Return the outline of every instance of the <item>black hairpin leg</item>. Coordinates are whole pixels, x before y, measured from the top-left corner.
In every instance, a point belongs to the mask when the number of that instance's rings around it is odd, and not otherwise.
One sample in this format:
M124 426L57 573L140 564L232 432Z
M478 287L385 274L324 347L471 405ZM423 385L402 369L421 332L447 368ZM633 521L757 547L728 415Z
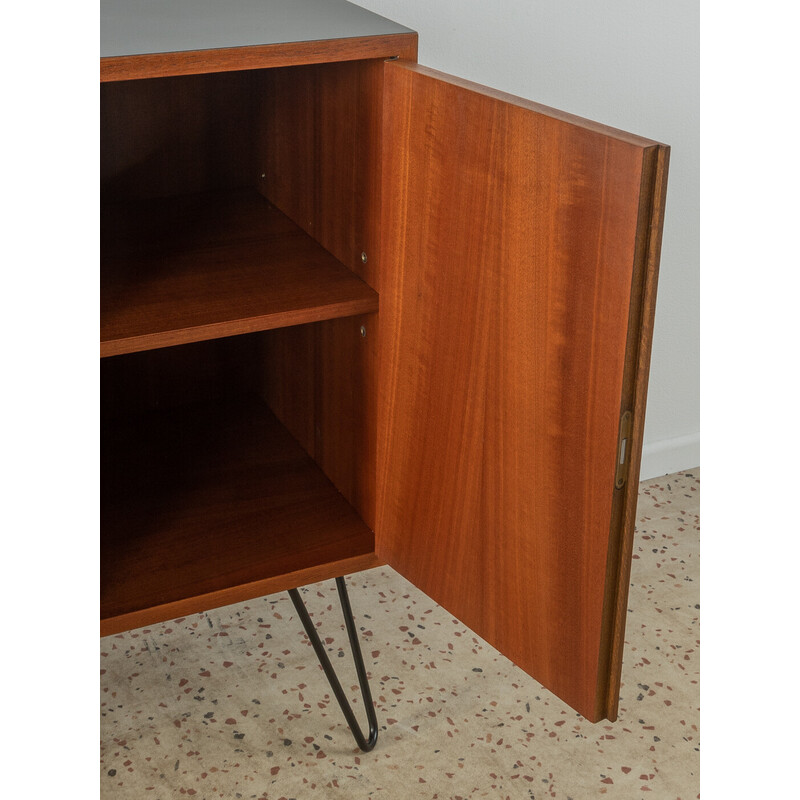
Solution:
M365 738L323 646L297 589L290 589L289 593L307 634L359 748L366 753L375 747L378 735L377 717L373 704L367 676L363 661L344 577L337 577L336 582L352 653L369 724L369 737Z

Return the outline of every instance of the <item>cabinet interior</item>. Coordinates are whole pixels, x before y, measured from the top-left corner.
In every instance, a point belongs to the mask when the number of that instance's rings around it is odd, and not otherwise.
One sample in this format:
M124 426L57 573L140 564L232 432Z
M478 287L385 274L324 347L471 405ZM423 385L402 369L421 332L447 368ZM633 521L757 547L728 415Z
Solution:
M102 418L101 629L106 634L374 566L375 466L375 371L377 338L381 59L328 64L144 79L101 83L101 360Z
M251 19L216 8L210 35L189 36L166 20L174 49L132 47L137 22L124 3L116 11L117 39L101 62L101 376L102 380L101 635L111 634L387 563L590 720L616 719L669 148L418 65L414 32L374 30L336 40L307 38L304 25L285 41L232 47L224 23Z

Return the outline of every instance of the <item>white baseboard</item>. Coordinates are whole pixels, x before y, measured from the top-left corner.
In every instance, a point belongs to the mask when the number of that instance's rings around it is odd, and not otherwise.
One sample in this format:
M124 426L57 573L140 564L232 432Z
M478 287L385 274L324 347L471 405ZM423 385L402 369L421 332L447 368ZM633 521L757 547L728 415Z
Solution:
M700 432L694 434L662 440L644 445L642 455L640 474L640 481L698 467L700 463Z

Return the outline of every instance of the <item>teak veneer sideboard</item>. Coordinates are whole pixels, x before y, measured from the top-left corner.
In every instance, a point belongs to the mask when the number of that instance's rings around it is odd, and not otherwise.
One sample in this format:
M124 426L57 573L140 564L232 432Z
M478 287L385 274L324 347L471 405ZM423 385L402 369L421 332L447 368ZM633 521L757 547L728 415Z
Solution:
M418 66L416 33L345 2L230 0L198 6L185 0L103 0L101 76L101 371L102 407L101 634L109 634L383 564L394 568L590 720L616 718L668 156L668 147Z

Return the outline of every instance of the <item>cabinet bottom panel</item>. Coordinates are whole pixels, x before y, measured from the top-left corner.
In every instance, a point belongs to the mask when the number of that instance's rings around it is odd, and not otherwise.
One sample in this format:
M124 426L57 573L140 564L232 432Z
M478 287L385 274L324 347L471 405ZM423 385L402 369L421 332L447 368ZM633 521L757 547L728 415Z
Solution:
M149 413L104 425L102 436L101 539L101 636L379 565L372 532L300 446L280 424L266 406L256 401L199 405Z

